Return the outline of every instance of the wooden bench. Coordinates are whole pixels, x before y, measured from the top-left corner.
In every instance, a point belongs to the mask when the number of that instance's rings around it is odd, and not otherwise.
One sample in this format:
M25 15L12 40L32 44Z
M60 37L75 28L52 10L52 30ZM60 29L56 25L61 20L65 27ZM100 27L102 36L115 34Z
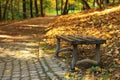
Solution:
M68 43L72 46L72 58L70 71L75 71L75 67L78 57L77 51L79 51L77 49L78 45L87 44L85 45L90 44L95 44L96 45L95 52L96 50L95 58L98 63L100 62L100 45L106 42L106 40L104 40L96 38L84 36L78 34L76 35L56 35L57 43L56 48L56 52L54 54L55 57L60 57L58 55L62 48L61 49L60 44L61 40L62 40Z

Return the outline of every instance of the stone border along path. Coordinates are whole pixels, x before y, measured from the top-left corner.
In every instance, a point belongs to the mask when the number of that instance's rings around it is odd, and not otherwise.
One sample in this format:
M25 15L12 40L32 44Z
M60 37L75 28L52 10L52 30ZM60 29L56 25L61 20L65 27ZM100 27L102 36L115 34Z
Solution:
M31 43L23 43L24 44L29 45L24 47L21 45L22 43L17 43L19 42L15 43L0 43L0 54L5 54L1 57L0 55L0 80L62 80L63 76L64 78L65 72L68 70L64 68L67 66L68 66L68 65L61 61L54 58L50 55L45 54L39 57L39 61L37 61L37 59L36 55L32 55L29 53L32 53L27 51L27 50L30 47L31 48L32 45L29 44L33 44ZM33 53L34 53L39 50L38 49L37 46L35 52L32 52ZM34 46L36 44L38 44L34 42ZM21 47L18 47L19 46ZM23 49L20 49L21 48Z

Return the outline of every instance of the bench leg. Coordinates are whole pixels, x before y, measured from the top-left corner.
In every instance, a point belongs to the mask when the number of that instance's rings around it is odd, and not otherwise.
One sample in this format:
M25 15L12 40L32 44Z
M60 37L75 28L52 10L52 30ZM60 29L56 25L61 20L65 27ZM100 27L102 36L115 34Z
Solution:
M58 57L58 55L60 48L60 39L57 38L56 49L55 54L54 52L54 57Z
M100 44L96 44L96 50L95 48L96 53L95 58L98 63L100 62Z
M70 72L74 72L75 71L75 67L77 59L77 55L78 57L77 52L77 45L73 45L73 49L72 56L72 60L71 65Z

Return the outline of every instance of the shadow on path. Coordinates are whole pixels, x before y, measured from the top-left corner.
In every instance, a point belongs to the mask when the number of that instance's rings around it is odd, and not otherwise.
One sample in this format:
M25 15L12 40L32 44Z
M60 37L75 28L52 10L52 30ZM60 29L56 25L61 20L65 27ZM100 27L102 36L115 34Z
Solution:
M36 56L39 52L38 48L39 49L42 48L38 45L39 41L37 40L41 40L44 34L42 33L49 23L55 19L52 17L47 17L43 18L38 18L30 19L22 21L9 24L8 25L0 26L0 80L53 80L54 77L54 80L58 80L62 79L65 73L65 70L61 69L63 68L59 66L62 64L59 64L57 60L56 60L50 56L45 56L45 55L38 60ZM40 37L36 36L39 35Z

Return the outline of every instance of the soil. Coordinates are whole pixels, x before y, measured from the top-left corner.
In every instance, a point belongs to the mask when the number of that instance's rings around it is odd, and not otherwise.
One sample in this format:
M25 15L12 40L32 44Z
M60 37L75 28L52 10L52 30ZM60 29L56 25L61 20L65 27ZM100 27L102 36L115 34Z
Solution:
M38 44L39 41L43 39L42 38L44 34L45 33L43 33L46 28L47 28L48 24L52 22L53 20L54 22L55 17L40 17L36 18L28 19L25 20L12 22L12 21L7 24L6 23L1 25L0 28L0 62L9 61L13 60L14 59L25 59L36 58L36 56L38 49L39 45ZM38 36L39 34L39 38Z

